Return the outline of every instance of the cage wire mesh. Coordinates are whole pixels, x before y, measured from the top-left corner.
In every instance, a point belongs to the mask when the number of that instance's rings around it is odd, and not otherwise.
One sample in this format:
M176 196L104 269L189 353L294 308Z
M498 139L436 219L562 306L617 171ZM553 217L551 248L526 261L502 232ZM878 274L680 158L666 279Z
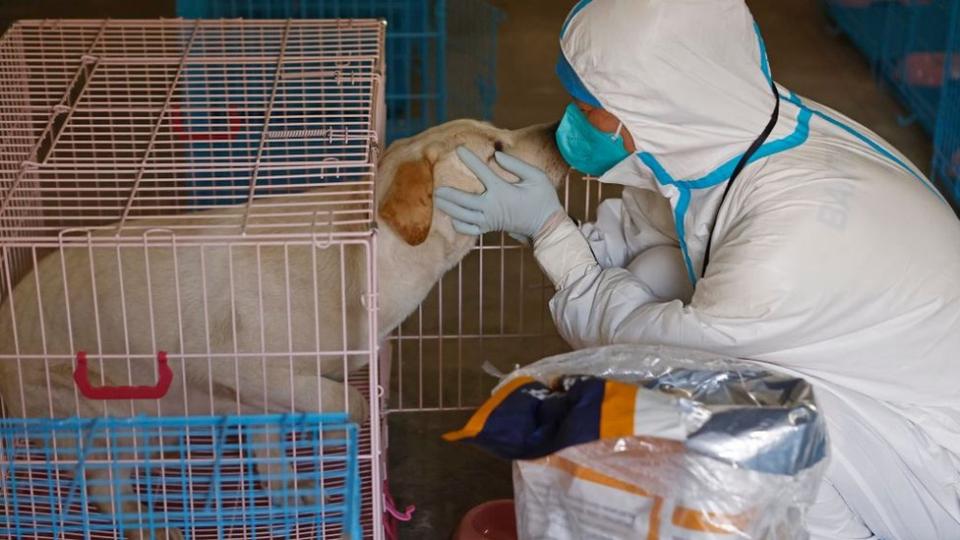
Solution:
M498 381L494 374L508 372L516 367L570 349L556 331L548 309L548 302L553 294L553 286L542 273L530 250L501 233L483 235L472 252L442 279L415 313L400 326L391 338L392 352L388 413L473 409L484 402ZM561 198L569 214L576 219L587 221L595 219L596 206L604 199L619 196L621 188L572 173L564 180Z
M352 18L381 18L387 21L386 60L387 140L391 141L416 134L427 128L453 118L491 119L495 96L496 33L503 18L502 12L482 0L241 0L177 0L177 15L189 18L253 18L257 19Z
M839 27L868 58L878 79L891 88L896 96L909 109L909 114L900 120L906 124L915 121L934 138L934 151L931 175L956 208L960 205L960 194L957 190L958 169L960 158L957 153L960 127L957 111L957 86L960 82L960 59L957 36L960 25L960 0L823 0L828 12Z
M938 115L944 81L945 59L948 41L952 28L951 10L958 4L956 0L911 0L888 3L889 20L887 30L884 34L884 49L882 55L881 74L892 86L899 99L908 107L912 115L911 120L916 120L930 135L934 133ZM948 72L960 73L960 69Z
M1 535L42 538L135 536L137 527L193 527L191 537L220 537L257 532L287 537L352 534L358 514L363 533L381 538L380 404L376 362L376 292L373 184L382 133L384 26L378 21L45 20L17 22L0 40L0 388L6 420L3 425ZM290 417L304 411L350 413L360 432L329 416ZM197 496L215 491L214 506L183 506L183 492ZM308 448L321 473L299 472L300 448ZM231 478L204 475L219 460L232 462ZM337 476L324 468L335 461L360 472ZM217 417L220 425L188 417Z
M948 16L950 30L948 36L946 48L943 55L943 66L942 77L943 83L934 141L934 152L933 173L953 202L955 209L960 207L960 1L953 1Z
M488 120L493 118L493 108L496 101L496 82L497 36L500 25L505 19L505 15L499 10L481 0L451 0L446 7L446 26L444 30L446 36L445 86L440 89L446 103L446 115L440 119L471 118Z
M825 9L838 26L864 54L873 68L878 68L885 48L884 38L890 21L889 2L885 0L822 0Z
M0 538L101 538L131 532L175 527L188 538L273 538L360 537L358 509L360 496L357 462L357 425L348 422L345 415L300 414L296 415L224 417L96 419L65 419L52 422L34 419L8 419L0 421L5 467L2 501L7 511L6 522L0 525ZM275 505L270 500L298 496L311 500L311 504ZM108 517L96 512L97 505L117 504L120 510ZM278 450L274 464L256 457L261 452ZM263 478L260 469L272 464L278 471L274 478ZM120 478L133 478L133 490L122 491ZM278 449L262 447L269 438L281 441ZM268 482L275 482L282 487L270 490Z

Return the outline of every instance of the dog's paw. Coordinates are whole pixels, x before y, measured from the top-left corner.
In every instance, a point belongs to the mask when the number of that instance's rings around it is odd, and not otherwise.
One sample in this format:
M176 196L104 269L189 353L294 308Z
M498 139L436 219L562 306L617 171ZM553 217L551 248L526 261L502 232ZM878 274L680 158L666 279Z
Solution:
M182 532L178 529L174 529L149 530L144 530L130 531L124 536L128 540L184 540L185 538Z
M276 479L266 482L266 486L269 492L269 497L273 506L277 508L288 509L303 507L307 500L304 486L300 486L289 480Z
M283 493L278 491L278 492L271 492L271 503L275 508L286 509L291 509L299 507L303 505L302 498L292 493Z
M369 416L369 405L367 399L354 387L350 385L346 385L346 391L348 398L349 407L347 412L349 417L349 420L358 424L363 424Z
M341 382L322 377L320 378L322 402L318 412L346 412L351 422L361 424L369 417L369 408L368 401L358 389L351 384ZM308 405L313 407L312 403Z

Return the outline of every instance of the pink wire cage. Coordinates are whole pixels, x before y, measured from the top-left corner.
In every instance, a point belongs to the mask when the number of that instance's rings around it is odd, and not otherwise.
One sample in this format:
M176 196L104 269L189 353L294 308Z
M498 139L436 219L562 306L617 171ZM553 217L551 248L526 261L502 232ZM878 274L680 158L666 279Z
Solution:
M0 40L0 302L0 367L10 382L2 401L7 416L56 417L181 416L291 412L308 408L350 410L350 400L364 399L368 413L361 424L357 454L362 492L361 524L366 536L382 538L382 413L376 337L376 240L372 189L384 126L383 70L384 24L368 20L190 21L178 20L53 20L17 22ZM320 327L320 307L302 304L297 287L329 289L341 312L326 325L341 328L334 343L300 329ZM201 396L188 393L187 367L224 371L248 384L215 404L216 385L212 373ZM328 368L357 393L343 392L342 403L322 395ZM54 436L48 462L77 466L77 457ZM86 373L87 363L100 373L84 384L64 385L61 374ZM267 380L267 365L288 364L289 381ZM298 387L293 373L315 364L312 386ZM284 530L286 536L316 537L318 528ZM8 487L11 453L1 453L5 491ZM126 380L108 380L106 366L119 366ZM101 406L82 405L79 394L104 400ZM6 497L0 520L10 524L12 508ZM307 261L311 270L294 276L295 261ZM194 529L191 537L231 535ZM344 531L339 526L319 531L336 536ZM229 337L221 344L210 338L218 332ZM109 526L96 537L117 537ZM63 477L58 472L44 479L59 484ZM356 299L363 309L347 313ZM314 314L299 322L301 312Z
M119 361L129 366L125 387L150 385L161 376L160 351L172 367L174 387L185 365L231 365L237 376L261 373L263 364L308 361L336 366L348 384L358 390L370 411L358 434L363 536L379 539L394 528L383 515L406 517L385 494L386 413L468 410L481 404L498 380L490 375L567 348L551 324L546 307L551 289L528 250L499 234L485 235L470 255L444 277L420 308L391 336L389 346L378 350L376 320L377 295L374 178L384 123L382 53L385 28L378 21L242 21L238 20L82 21L20 21L0 41L0 302L0 310L16 313L7 299L22 285L42 315L48 308L35 269L55 253L89 269L70 282L61 269L52 273L64 297L112 288L120 299L82 311L63 301L67 321L87 328L92 338L82 346L44 320L33 345L0 342L0 366L41 366L50 374L74 368L82 351L91 367ZM337 343L322 345L313 332L298 332L289 307L302 299L290 285L291 259L328 257L328 272L311 271L303 285L311 292L333 282L336 302L347 305L346 277L358 274L363 312L353 317L344 310L333 324L343 333ZM208 400L184 399L169 411L158 401L121 411L126 415L245 413L239 394L225 411ZM563 198L571 215L589 220L598 201L616 191L594 182L566 182ZM19 384L14 401L41 395L42 416L55 417L54 395L46 378L37 389ZM208 343L214 302L221 301L227 315L216 321L233 338L221 344ZM264 293L268 260L278 261L280 290L272 300ZM193 311L184 309L182 276L200 276ZM252 306L253 325L237 319L238 305ZM117 414L116 409L79 410L72 413L89 417ZM27 324L0 313L0 328ZM271 394L264 375L255 386L264 395ZM173 316L177 332L160 332ZM362 358L365 368L349 370L348 363ZM294 383L283 383L284 394L295 394ZM315 528L291 536L315 536ZM322 411L321 395L310 395ZM165 264L169 271L145 271Z

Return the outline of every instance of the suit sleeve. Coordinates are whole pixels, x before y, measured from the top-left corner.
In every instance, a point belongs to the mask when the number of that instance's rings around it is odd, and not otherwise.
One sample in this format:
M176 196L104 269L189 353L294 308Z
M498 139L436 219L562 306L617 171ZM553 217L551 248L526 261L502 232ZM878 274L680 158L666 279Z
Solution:
M699 310L694 303L686 304L680 300L662 301L644 278L622 268L604 268L596 261L586 240L571 220L568 219L535 241L535 256L558 291L549 303L558 330L571 346L579 348L619 343L648 343L706 349L721 353L732 349L736 341L725 331L723 322Z
M606 268L625 268L640 254L652 248L664 246L679 247L672 224L672 217L667 200L660 194L636 188L625 188L621 198L604 200L597 208L596 221L582 225L581 230L601 267Z

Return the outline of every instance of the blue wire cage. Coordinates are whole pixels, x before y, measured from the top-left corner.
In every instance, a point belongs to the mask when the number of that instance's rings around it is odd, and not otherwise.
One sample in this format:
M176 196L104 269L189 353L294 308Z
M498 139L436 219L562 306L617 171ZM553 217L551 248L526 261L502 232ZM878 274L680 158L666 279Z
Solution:
M350 24L312 28L312 32L299 27L289 28L281 20L251 28L218 24L211 20L198 29L184 28L180 44L191 56L178 81L177 101L171 112L170 130L185 151L189 181L197 188L190 200L197 206L240 204L252 197L289 194L317 184L355 182L368 176L370 142L381 137L378 118L373 117L383 105L377 100L382 34ZM271 61L258 61L267 56Z
M952 0L826 0L825 4L827 11L838 26L865 56L874 70L877 79L891 85L898 98L911 110L911 115L906 121L918 121L930 135L935 129L941 90L934 68L942 65L942 57L950 26L948 14Z
M866 56L872 67L876 68L880 63L885 47L884 40L889 22L889 6L887 0L824 0L824 5L827 11L836 24Z
M945 52L942 78L943 84L934 139L933 175L952 199L955 206L960 206L960 1L954 0L950 8L949 19L949 32Z
M880 77L892 87L897 96L911 111L911 117L907 120L916 120L931 136L935 131L943 87L944 57L951 28L950 11L957 5L957 0L906 0L887 3L889 21L884 37L884 50L880 67Z
M177 0L177 15L189 18L378 18L387 21L386 58L387 142L412 135L450 118L464 117L490 119L495 98L496 34L503 16L500 11L481 0L383 0Z
M931 176L938 181L941 188L956 205L960 205L960 192L957 184L960 172L960 72L960 0L825 0L826 9L839 28L845 32L871 63L878 79L891 88L896 96L911 111L905 122L915 121L934 137L934 152Z
M185 538L360 538L360 494L357 429L343 414L308 414L220 417L194 417L70 419L0 419L3 519L0 523L0 538L121 538L130 531L150 532L147 537L157 537L165 529L179 529ZM112 514L104 508L117 508Z

